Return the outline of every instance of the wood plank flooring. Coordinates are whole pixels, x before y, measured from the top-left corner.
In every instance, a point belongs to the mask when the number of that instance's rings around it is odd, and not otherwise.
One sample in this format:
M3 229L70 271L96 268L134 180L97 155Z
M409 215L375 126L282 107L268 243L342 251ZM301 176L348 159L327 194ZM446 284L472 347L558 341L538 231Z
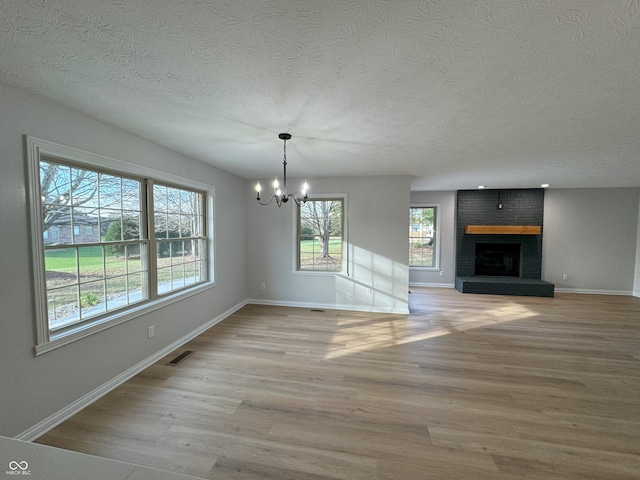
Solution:
M413 288L410 297L411 315L405 316L339 311L312 312L307 309L249 305L245 307L40 438L39 443L202 477L223 480L329 480L498 479L503 480L640 479L640 299L634 297L564 294L546 298L462 294L452 289ZM176 367L165 364L184 349L196 352Z

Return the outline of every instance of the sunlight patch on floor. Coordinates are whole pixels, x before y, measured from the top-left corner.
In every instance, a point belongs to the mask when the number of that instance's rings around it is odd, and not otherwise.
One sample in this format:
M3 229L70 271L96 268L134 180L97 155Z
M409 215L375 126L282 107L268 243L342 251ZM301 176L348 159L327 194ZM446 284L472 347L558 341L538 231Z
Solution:
M458 333L528 318L535 316L536 312L522 305L512 302L508 304L485 309L460 321L460 312L439 312L427 313L418 321L404 317L376 321L357 319L341 319L337 325L338 329L332 338L332 343L336 348L331 350L325 355L325 359L333 359L384 348L428 340L453 333Z

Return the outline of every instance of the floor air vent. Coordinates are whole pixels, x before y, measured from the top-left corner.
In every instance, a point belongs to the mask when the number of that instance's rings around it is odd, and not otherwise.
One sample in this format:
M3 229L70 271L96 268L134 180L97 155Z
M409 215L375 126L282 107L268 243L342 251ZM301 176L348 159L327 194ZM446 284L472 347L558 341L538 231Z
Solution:
M308 310L311 312L315 312L324 313L324 310L322 309L312 309Z
M195 352L193 351L187 350L174 358L174 359L169 362L168 361L168 365L172 365L173 366L177 365L192 354Z

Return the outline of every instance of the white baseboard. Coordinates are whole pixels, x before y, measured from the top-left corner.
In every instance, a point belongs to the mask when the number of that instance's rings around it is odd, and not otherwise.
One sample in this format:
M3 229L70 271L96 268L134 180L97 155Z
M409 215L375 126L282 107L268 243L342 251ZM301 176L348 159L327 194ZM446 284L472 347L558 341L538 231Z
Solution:
M589 289L567 288L559 288L556 286L553 292L562 293L591 294L604 295L612 295L633 296L640 297L640 292L635 292L624 290L607 290ZM443 288L455 288L455 284L446 284L424 283L410 283L408 287L420 287Z
M553 292L560 293L570 293L585 294L608 295L617 295L628 296L633 295L631 291L608 290L588 289L564 288L560 288L556 287Z
M25 431L15 437L17 440L32 441L38 438L100 398L173 351L204 332L247 304L247 301L243 301L185 335L107 382Z
M303 308L308 309L315 308L333 310L339 310L356 311L372 313L381 313L405 315L409 314L408 306L405 308L396 308L392 307L386 308L382 308L374 306L359 306L353 305L331 304L316 303L300 302L282 301L259 299L248 299L246 303L251 304L268 305L290 307Z
M409 287L424 287L443 288L455 288L455 284L445 283L426 283L414 282L416 283L411 283L410 282Z

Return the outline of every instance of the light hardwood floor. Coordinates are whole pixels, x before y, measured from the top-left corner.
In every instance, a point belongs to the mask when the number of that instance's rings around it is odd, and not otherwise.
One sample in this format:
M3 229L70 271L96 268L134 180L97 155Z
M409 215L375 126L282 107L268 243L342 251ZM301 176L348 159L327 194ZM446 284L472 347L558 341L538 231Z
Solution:
M564 294L544 298L462 294L450 289L412 288L409 317L336 311L312 312L307 309L251 305L245 307L40 438L39 443L213 479L348 480L477 479L525 480L594 479L640 479L640 299L634 297ZM176 367L165 363L184 350L196 352Z

